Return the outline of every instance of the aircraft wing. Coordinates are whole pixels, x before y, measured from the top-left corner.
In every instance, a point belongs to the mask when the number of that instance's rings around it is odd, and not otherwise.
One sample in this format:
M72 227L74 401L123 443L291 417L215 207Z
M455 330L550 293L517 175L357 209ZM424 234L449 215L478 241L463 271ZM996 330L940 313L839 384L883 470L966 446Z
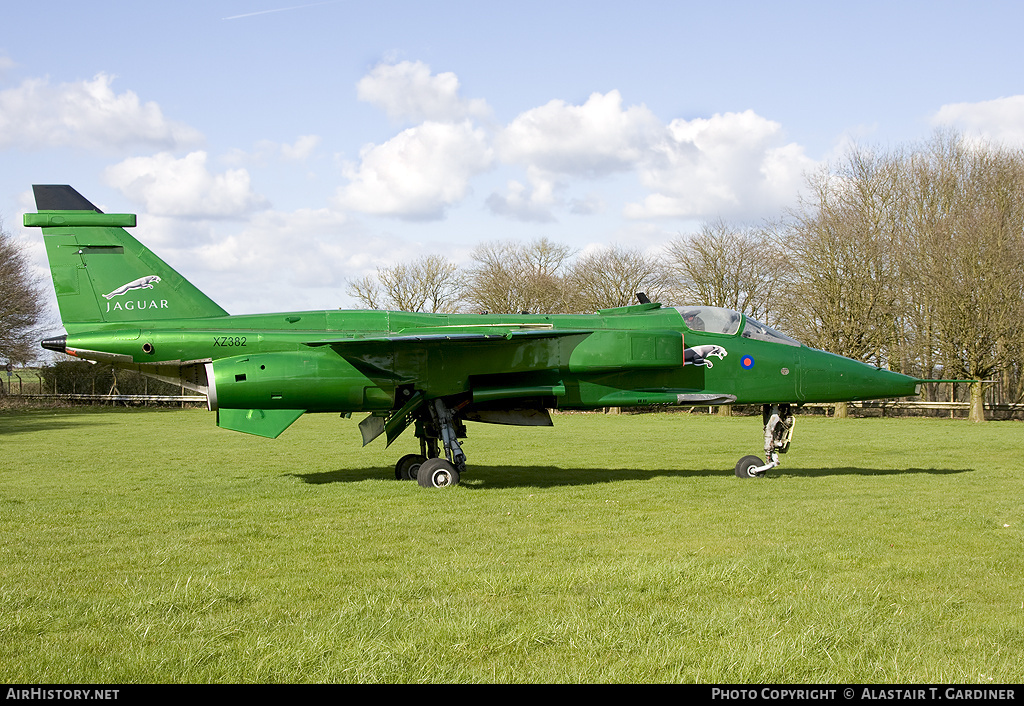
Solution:
M675 368L684 365L682 333L669 330L620 330L560 329L548 326L526 327L504 324L400 331L384 335L371 333L330 336L308 340L304 344L311 347L328 346L369 378L386 379L392 385L415 391L405 408L388 415L375 414L362 429L365 443L386 431L389 444L415 418L420 406L430 399L468 395L467 402L486 404L530 398L565 397L565 374L618 374L625 370L651 370ZM652 395L645 392L641 396L658 401L680 402L678 394ZM636 398L637 391L621 391ZM605 393L617 392L611 387Z
M495 331L491 330L412 331L384 335L342 336L308 340L304 344L311 347L329 346L339 355L368 375L397 381L424 383L430 397L456 393L467 389L468 376L526 372L566 367L573 350L593 331L544 328L539 329Z
M556 329L549 326L523 328L506 326L492 326L422 329L385 335L346 335L309 340L304 344L311 347L329 346L342 357L369 376L385 377L399 384L409 383L419 387L402 408L384 417L370 414L360 425L364 445L381 434L386 434L388 445L412 422L416 412L428 399L475 389L470 380L471 376L486 376L556 369L566 366L576 345L594 332L590 330ZM517 393L537 393L540 389L516 387ZM560 344L567 339L574 339L566 346Z
M559 329L549 328L532 328L501 331L467 331L465 327L459 327L459 331L443 331L436 329L419 329L414 333L399 333L387 335L351 335L318 339L306 341L305 345L313 347L328 345L333 347L341 354L346 349L362 344L383 343L395 343L399 344L486 341L519 341L532 339L555 338L570 336L582 336L592 334L594 330Z
M381 335L374 333L331 336L304 341L310 347L329 346L339 355L369 376L389 379L399 384L414 383L431 398L468 391L470 377L482 378L546 371L562 371L581 374L674 368L684 365L684 346L682 333L670 330L603 329L598 330L543 327L518 327L503 324L496 330L492 325L410 330Z

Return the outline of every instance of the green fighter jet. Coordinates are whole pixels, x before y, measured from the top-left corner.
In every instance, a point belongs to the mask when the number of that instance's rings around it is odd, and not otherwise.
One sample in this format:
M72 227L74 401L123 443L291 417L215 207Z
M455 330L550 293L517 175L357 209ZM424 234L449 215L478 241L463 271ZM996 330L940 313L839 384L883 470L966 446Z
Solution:
M807 347L740 312L706 306L664 307L639 293L637 305L602 310L590 315L494 314L435 314L358 310L306 311L256 315L230 315L124 230L137 224L135 214L105 214L68 185L34 186L37 213L24 214L24 226L42 228L60 313L67 334L42 341L43 348L140 372L205 394L220 427L275 439L304 413L370 413L359 425L364 445L383 434L389 445L410 426L420 441L420 453L403 456L396 464L396 478L417 480L424 488L456 485L467 466L460 440L466 436L465 421L534 426L552 424L549 409L573 410L661 405L758 405L763 408L764 457L744 456L734 470L740 478L760 477L779 464L779 455L788 451L794 426L793 407L806 403L892 398L915 395L920 380Z

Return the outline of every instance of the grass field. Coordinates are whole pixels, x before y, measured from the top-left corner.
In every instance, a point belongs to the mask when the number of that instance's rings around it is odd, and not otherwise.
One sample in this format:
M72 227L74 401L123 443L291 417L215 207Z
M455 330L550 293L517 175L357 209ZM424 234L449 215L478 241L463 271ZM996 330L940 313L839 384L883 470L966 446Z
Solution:
M393 480L393 461L417 447L411 434L386 451L380 440L362 450L355 421L307 414L276 441L222 431L205 410L73 410L0 412L0 680L10 683L403 682L712 682L1021 683L1024 674L1024 423L798 417L794 445L782 468L761 480L738 480L731 472L736 459L760 447L760 419L686 415L558 415L553 429L469 425L469 469L460 487L436 491Z

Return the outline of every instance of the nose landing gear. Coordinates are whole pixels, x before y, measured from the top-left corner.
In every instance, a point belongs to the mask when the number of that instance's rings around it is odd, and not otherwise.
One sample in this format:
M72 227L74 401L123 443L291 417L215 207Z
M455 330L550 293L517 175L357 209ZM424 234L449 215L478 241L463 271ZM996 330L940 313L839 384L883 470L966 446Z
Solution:
M791 413L791 404L786 404L763 405L762 414L764 429L764 446L766 463L762 463L760 458L756 456L745 456L738 462L735 468L735 475L740 478L762 478L767 471L780 465L779 455L788 451L792 438L795 419Z

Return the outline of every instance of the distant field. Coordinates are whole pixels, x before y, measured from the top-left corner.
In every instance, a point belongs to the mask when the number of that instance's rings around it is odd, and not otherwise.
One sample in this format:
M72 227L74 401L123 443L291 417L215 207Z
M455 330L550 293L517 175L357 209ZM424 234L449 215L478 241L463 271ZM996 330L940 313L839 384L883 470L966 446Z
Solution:
M394 460L417 447L411 433L386 450L380 441L360 449L356 419L306 415L275 441L220 430L205 410L69 410L0 412L0 680L10 683L257 682L750 682L1024 683L1024 422L798 418L794 444L781 469L760 480L738 480L731 471L738 458L761 447L760 419L686 415L558 415L555 428L513 428L471 424L465 448L471 465L460 487L436 491L392 479Z

